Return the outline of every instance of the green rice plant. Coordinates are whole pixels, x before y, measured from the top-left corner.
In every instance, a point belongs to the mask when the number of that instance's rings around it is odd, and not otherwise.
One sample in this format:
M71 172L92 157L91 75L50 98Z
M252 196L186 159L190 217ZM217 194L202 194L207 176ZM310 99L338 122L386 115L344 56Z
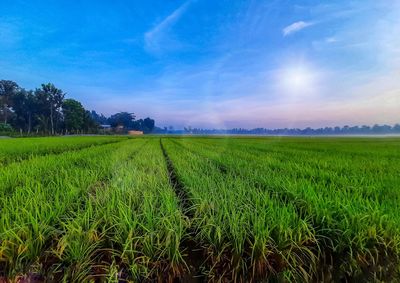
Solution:
M41 155L56 154L72 150L76 150L83 149L88 147L110 143L118 142L126 139L126 137L117 137L90 136L86 137L63 137L29 138L7 139L0 140L0 165L6 165L12 162L19 161Z
M39 260L42 255L62 226L63 217L70 211L77 210L82 204L83 197L93 183L106 179L111 165L109 158L123 143L100 146L76 152L69 152L56 156L39 157L8 166L0 169L0 192L4 195L0 200L1 215L0 220L0 261L3 262L5 272L12 275L26 271L29 265Z
M149 139L144 146L138 147L137 143L121 148L113 158L115 162L109 179L103 187L97 188L95 192L85 197L85 205L82 210L72 212L70 218L66 220L57 248L54 253L60 260L65 269L61 271L66 281L74 281L89 280L100 277L115 280L122 278L129 278L139 280L145 278L168 277L173 278L181 276L186 268L182 253L181 243L185 235L186 222L181 213L176 196L169 182L165 163L157 140ZM132 155L127 159L122 157Z
M219 276L221 267L230 273L231 279L238 278L254 278L270 273L275 273L288 269L298 276L306 276L295 265L302 266L304 258L314 261L309 245L315 241L313 230L307 221L299 218L293 205L289 203L282 203L273 198L269 194L253 188L247 180L223 170L214 163L210 161L181 148L169 140L162 140L172 161L178 175L187 189L193 203L194 215L192 226L196 232L197 241L202 242L211 254L211 276Z
M52 254L56 256L63 268L62 272L65 280L70 281L86 281L97 276L105 276L107 267L102 265L100 257L106 250L112 248L107 245L107 230L103 229L96 205L98 197L106 197L108 190L113 178L118 178L118 173L123 165L134 157L146 142L143 139L138 141L125 143L109 156L109 160L110 166L108 167L107 178L101 182L94 183L82 198L83 205L77 210L69 213L62 222L63 227L60 231L57 247L53 249Z
M206 142L202 140L197 142L183 142L189 150L196 151L232 172L254 182L254 187L261 187L285 200L295 204L300 214L311 219L319 238L320 249L338 254L343 258L350 258L343 263L351 268L345 272L352 274L354 269L348 262L357 262L361 265L368 261L376 261L379 253L384 255L392 250L397 256L392 256L394 260L398 257L399 237L399 210L397 205L399 198L398 183L398 163L387 161L398 159L400 154L388 147L392 154L390 159L381 158L376 161L358 149L358 158L348 157L346 151L343 155L338 152L333 156L329 150L336 144L327 146L326 155L322 149L316 154L311 154L314 144L309 145L306 151L297 150L289 155L285 142L265 144L249 143L242 142L227 144L223 141ZM388 169L384 172L380 170L384 165ZM316 143L316 147L321 147L320 143ZM261 148L265 154L260 154ZM363 148L361 143L358 148Z
M294 138L282 137L260 138L160 137L146 137L128 140L121 137L75 137L67 138L19 139L0 141L0 249L0 279L32 279L35 275L44 280L69 282L98 281L144 281L184 279L199 275L210 281L338 281L342 280L369 281L400 281L400 189L400 140L395 138L386 139L356 138Z
M157 140L150 140L147 146L143 148L137 156L123 165L118 171L111 182L107 195L96 197L103 228L107 230L114 250L127 270L130 276L137 279L158 276L178 277L185 267L180 245L185 235L186 223L181 212L177 198L169 182L165 163Z

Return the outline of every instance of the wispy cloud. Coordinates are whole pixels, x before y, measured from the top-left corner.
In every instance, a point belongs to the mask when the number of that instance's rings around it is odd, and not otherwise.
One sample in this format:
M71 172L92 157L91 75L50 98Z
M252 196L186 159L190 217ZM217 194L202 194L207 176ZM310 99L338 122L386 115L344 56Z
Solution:
M286 27L282 30L283 36L287 36L291 34L295 33L301 30L310 26L314 25L315 24L311 22L297 21L299 22L295 22L290 25Z
M166 36L167 31L175 24L186 11L189 5L191 4L192 0L188 0L166 17L158 24L150 30L145 33L144 37L146 50L153 52L159 52L161 49L162 41L164 41Z
M325 37L325 42L328 43L334 43L338 41L337 38L333 37L327 37L326 39Z

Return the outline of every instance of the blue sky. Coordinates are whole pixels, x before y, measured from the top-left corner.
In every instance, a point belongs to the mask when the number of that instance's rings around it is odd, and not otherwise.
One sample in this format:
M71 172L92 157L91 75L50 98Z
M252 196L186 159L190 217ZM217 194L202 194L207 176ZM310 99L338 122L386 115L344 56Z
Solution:
M139 117L147 116L154 117L158 126L227 128L236 127L308 127L384 123L394 124L400 121L400 1L343 0L331 1L272 1L208 0L90 1L37 1L1 0L0 5L0 78L13 80L26 88L34 88L45 82L52 82L66 92L69 97L80 100L86 108L109 114L119 111L134 111Z

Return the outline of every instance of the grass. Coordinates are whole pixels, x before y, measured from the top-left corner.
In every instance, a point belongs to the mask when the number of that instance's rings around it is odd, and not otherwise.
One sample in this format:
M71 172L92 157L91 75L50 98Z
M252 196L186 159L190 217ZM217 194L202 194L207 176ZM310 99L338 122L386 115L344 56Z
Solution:
M6 139L0 140L0 165L6 165L12 162L18 161L42 155L53 154L58 154L67 151L83 149L84 148L98 145L116 142L127 138L119 137L113 137L101 136L93 137L87 136L89 137L76 137L70 138L64 137L40 138Z
M61 138L33 139L37 144L33 146L28 139L0 141L0 155L5 165L0 170L0 275L12 279L21 276L68 282L73 281L115 281L192 280L196 277L210 281L257 281L267 279L281 281L392 281L399 280L400 230L400 150L400 139L344 138L243 138L145 137L136 139L83 137L65 139Z

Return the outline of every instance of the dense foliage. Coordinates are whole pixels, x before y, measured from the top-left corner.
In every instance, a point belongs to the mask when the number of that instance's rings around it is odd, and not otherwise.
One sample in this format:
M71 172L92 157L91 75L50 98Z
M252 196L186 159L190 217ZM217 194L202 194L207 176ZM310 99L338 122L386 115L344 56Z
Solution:
M101 114L101 115L97 114L94 110L91 113L92 118L101 125L108 124L114 129L118 129L118 127L122 127L124 129L129 130L133 130L142 131L145 133L150 133L154 131L155 125L155 121L148 117L144 119L135 120L135 116L134 113L122 112L117 113L112 115L108 118Z
M400 175L400 139L392 138L218 138L150 137L134 139L83 137L77 138L47 138L31 140L23 139L0 140L0 210L0 275L12 279L85 282L102 278L107 282L130 281L163 281L204 279L218 282L275 280L279 282L395 282L399 281L400 233Z
M98 114L94 111L91 112L85 109L79 101L72 99L65 99L66 94L60 89L50 83L41 85L41 87L34 90L26 90L22 88L15 82L6 80L0 80L0 133L9 133L14 130L28 135L33 133L49 135L79 133L98 133L100 129L100 124L112 124L112 128L122 127L123 131L131 130L141 130L147 133L152 132L155 122L150 118L135 120L135 116L130 113L123 112L115 114L108 118Z

